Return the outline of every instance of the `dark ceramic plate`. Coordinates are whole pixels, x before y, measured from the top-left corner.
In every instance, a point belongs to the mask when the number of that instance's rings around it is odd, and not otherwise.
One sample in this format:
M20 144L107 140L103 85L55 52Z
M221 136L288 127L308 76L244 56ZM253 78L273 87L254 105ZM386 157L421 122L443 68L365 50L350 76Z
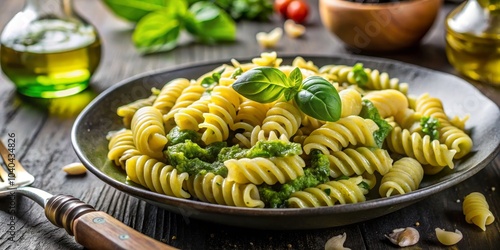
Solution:
M410 94L418 95L427 92L431 95L442 99L446 112L450 116L471 114L466 127L470 132L474 143L473 153L457 162L454 169L442 172L434 176L426 176L421 184L421 188L408 194L385 198L374 198L362 203L307 209L261 209L239 208L211 204L193 200L181 199L158 194L127 182L124 172L118 170L107 158L107 144L106 135L108 131L122 129L122 119L115 114L118 106L149 96L151 87L161 88L168 81L179 77L196 78L220 65L229 61L214 62L143 74L123 81L106 90L90 103L82 112L75 122L72 132L72 142L77 155L88 169L104 182L124 192L171 211L190 217L223 224L262 229L303 229L333 227L350 224L375 218L401 209L433 194L453 186L474 175L493 159L500 149L500 112L498 106L465 81L455 76L394 61L363 57L352 57L344 58L301 55L307 60L311 60L318 66L329 64L342 64L353 65L357 62L361 62L367 67L388 72L391 77L396 77L410 84ZM283 64L290 64L294 56L285 56ZM238 60L245 63L250 60Z

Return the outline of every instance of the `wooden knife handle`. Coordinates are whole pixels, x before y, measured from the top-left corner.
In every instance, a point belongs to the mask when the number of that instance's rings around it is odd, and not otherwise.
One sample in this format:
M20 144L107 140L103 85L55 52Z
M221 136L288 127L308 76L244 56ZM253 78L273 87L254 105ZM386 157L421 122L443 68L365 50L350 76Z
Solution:
M100 211L95 211L83 215L76 219L74 223L73 232L75 236L75 241L90 249L176 249L138 232L109 215Z
M140 233L104 212L97 211L91 206L74 197L66 195L56 195L46 201L45 210L46 217L56 226L65 228L70 235L74 235L77 242L89 249L177 249Z

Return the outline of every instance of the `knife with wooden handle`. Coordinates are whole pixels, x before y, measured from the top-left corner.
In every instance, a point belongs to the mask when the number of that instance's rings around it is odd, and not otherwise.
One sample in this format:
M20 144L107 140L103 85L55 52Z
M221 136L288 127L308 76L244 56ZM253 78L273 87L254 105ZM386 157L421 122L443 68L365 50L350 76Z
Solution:
M54 225L65 228L68 233L75 236L75 241L89 249L170 249L178 249L149 237L133 229L106 213L101 211L97 211L91 206L71 196L65 195L55 195L47 200L45 207L45 213L47 217Z

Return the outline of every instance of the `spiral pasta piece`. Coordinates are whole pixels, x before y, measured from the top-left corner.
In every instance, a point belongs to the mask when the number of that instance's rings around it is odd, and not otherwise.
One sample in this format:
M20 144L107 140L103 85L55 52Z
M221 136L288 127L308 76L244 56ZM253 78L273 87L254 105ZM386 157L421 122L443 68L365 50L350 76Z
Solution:
M343 176L361 175L366 172L372 174L376 171L383 175L385 175L392 167L392 159L387 151L383 149L377 148L358 147L354 149L348 148L341 151L337 151L328 156L330 164L330 177L336 178Z
M125 160L121 159L125 151L132 149L136 149L134 144L132 131L128 129L121 129L121 130L110 133L108 137L109 140L108 147L109 150L107 155L108 159L113 161L115 165L125 169Z
M301 124L302 114L300 110L291 102L277 102L274 106L269 109L264 120L262 124L262 128L268 135L272 130L279 136L284 135L290 139L297 131Z
M378 90L393 89L401 92L406 95L409 87L407 83L401 83L398 78L392 78L385 72L381 72L377 70L373 70L369 68L364 68L365 73L368 75L368 82L362 87L364 88L374 90ZM344 65L325 65L319 69L319 72L330 76L330 78L336 78L336 81L340 83L347 83L353 85L357 84L353 71L353 67Z
M331 181L312 188L308 188L302 191L294 192L288 200L288 206L298 208L328 206L332 206L337 203L344 204L362 202L366 200L365 196L366 190L358 186L364 179L360 176L351 178L345 180Z
M117 115L121 117L122 117L124 126L127 128L130 128L131 121L133 116L137 110L143 107L147 106L151 106L156 99L158 95L152 95L149 97L144 99L140 99L131 103L124 105L121 106L117 108Z
M273 51L274 52L265 52L261 53L260 57L257 57L252 59L252 63L256 65L257 66L264 66L275 67L279 67L283 60L280 58L278 58L277 53Z
M399 112L401 112L408 108L408 101L405 95L399 91L391 89L386 90L372 91L363 97L363 99L371 101L377 109L379 113L382 118L386 118L392 116L397 116Z
M260 196L256 185L252 184L239 184L221 176L212 173L208 173L203 175L199 174L195 176L190 177L187 182L187 188L190 194L199 200L215 204L234 206L241 207L260 208L264 207L264 202L260 200Z
M481 228L484 231L486 231L486 226L494 222L495 218L491 211L489 210L489 206L484 195L478 192L472 192L465 197L463 203L463 211L467 223L474 224Z
M408 90L409 87L407 83L401 82L400 82L398 78L391 78L388 73L384 72L381 73L381 72L377 70L367 69L365 67L365 72L367 72L369 79L365 86L368 89L378 90L393 89L399 91L404 94L407 94Z
M462 129L455 127L450 121L447 116L445 112L441 101L437 98L433 97L428 94L423 94L417 98L416 103L416 111L423 114L421 115L436 118L440 123L440 127L438 128L439 134L439 139L441 143L445 144L448 148L453 149L457 152L454 157L455 159L459 159L466 155L472 150L473 144L472 140L469 135L465 133Z
M296 56L292 62L292 66L295 67L297 67L301 69L306 69L316 73L318 73L318 68L314 63L313 61L306 61L303 57L297 56L297 58Z
M376 145L373 134L374 131L378 130L378 127L373 120L368 119L364 119L358 116L351 116L342 118L335 122L328 122L320 128L315 130L305 139L303 148L305 153L309 154L312 149L318 149L322 151L322 153L327 155L333 152L339 151L349 145L362 145L370 147L375 147Z
M205 91L205 88L195 83L191 84L183 90L180 96L176 99L175 103L169 111L169 112L163 115L163 119L167 132L176 125L174 120L174 116L180 109L185 108L189 106L201 98Z
M349 89L345 89L338 92L341 100L341 106L342 110L341 113L341 117L346 117L352 115L357 115L361 112L362 106L362 98L360 93L354 89L350 88Z
M157 160L146 155L141 155L139 156L134 156L126 161L126 171L127 175L132 181L141 185L155 192L181 198L189 198L190 194L183 189L183 188L189 177L189 173L179 173L171 166Z
M199 124L203 122L204 119L203 114L209 111L208 105L210 102L210 98L202 98L189 105L188 107L179 109L179 111L174 114L174 120L177 126L182 130L188 130L199 131Z
M131 132L132 130L134 144L139 152L150 156L157 159L163 159L163 150L168 141L166 137L161 113L154 107L147 106L139 109L134 115L131 124Z
M253 158L231 159L224 162L224 164L228 170L228 174L227 179L241 184L252 183L258 185L264 183L271 185L278 183L283 184L288 181L293 180L300 176L304 175L303 169L305 166L305 161L298 155L293 156L264 158L261 157Z
M176 100L180 97L184 89L190 85L190 80L183 78L177 78L167 83L161 90L157 98L154 102L152 106L156 108L163 114L167 114L172 108L175 104Z
M395 126L385 140L390 151L408 156L416 159L422 164L428 164L440 167L447 166L450 168L454 168L453 158L456 152L454 149L448 149L447 145L442 144L437 140L431 140L429 135L421 136L418 132L411 133L406 129L402 130L400 126Z
M220 142L229 138L229 128L233 126L236 115L236 111L240 104L239 94L232 88L228 86L216 86L213 90L211 95L210 102L208 105L209 112L203 114L204 120L199 126L200 129L205 129L202 135L202 141L207 145L214 142Z
M235 134L235 138L237 142L241 145L246 148L249 148L253 146L259 141L282 140L280 141L286 142L290 142L290 140L283 134L279 136L273 131L270 132L268 136L266 136L265 131L260 128L262 127L258 126L255 126L253 130L250 132L239 133Z
M389 197L395 195L408 193L417 189L422 181L424 174L422 166L419 162L412 158L408 157L404 157L396 161L393 166L386 175L383 176L380 185L379 190L379 194L383 197Z
M261 125L266 116L266 114L269 109L269 105L261 103L247 99L245 99L240 105L236 115L235 122L231 128L233 130L243 130L243 132L251 132L255 126Z

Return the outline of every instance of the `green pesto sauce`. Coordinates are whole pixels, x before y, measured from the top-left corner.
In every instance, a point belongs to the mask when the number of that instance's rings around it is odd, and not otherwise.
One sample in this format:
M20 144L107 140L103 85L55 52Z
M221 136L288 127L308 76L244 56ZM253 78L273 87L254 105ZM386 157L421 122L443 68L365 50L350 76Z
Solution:
M265 203L267 207L274 208L281 208L287 206L286 202L292 193L311 187L314 187L322 183L329 181L329 162L327 156L323 154L318 150L314 150L311 155L311 158L307 168L304 169L304 175L297 178L296 179L282 185L277 188L269 185L263 185L259 186L260 199Z
M272 157L292 156L303 153L299 143L283 142L278 140L274 141L266 141L257 143L254 147L247 149L240 148L238 145L231 146L227 146L226 142L219 142L213 143L205 147L203 147L189 139L182 139L183 141L167 147L164 153L170 164L180 172L188 172L190 175L203 174L210 172L226 177L227 175L227 169L224 165L224 160L233 159L263 157L267 158ZM179 132L178 135L183 136L189 134ZM171 140L179 141L176 137ZM175 133L169 133L169 135L175 135Z
M379 129L375 131L374 131L373 135L376 143L379 148L381 148L383 143L385 139L392 129L392 126L385 120L381 117L377 109L370 100L363 100L362 105L362 109L359 115L360 116L366 119L370 119L372 120L378 125Z
M201 136L196 131L190 130L182 130L181 131L179 127L174 127L167 135L168 142L166 146L170 146L185 142L187 140L194 141L192 142L197 142L200 140Z

